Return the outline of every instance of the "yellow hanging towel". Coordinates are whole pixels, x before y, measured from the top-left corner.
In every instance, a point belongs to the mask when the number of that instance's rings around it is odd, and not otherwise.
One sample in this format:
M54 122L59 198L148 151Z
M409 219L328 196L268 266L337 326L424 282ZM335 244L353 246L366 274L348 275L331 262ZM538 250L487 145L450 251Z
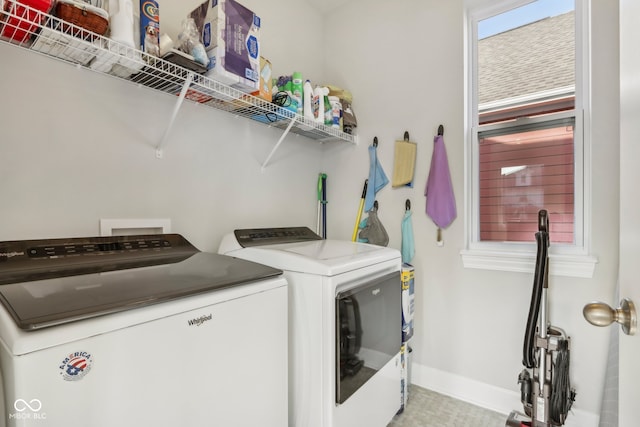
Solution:
M412 183L414 175L417 151L417 144L409 141L409 133L405 132L403 141L395 141L394 166L392 180L392 187L399 187Z

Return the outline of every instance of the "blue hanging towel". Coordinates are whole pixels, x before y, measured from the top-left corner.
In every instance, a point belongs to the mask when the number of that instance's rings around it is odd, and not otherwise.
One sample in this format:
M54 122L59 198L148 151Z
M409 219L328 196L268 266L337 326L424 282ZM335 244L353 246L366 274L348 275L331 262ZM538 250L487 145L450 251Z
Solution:
M414 236L411 218L412 214L411 210L406 210L404 217L401 224L401 233L402 237L401 244L401 248L402 262L405 263L410 264L415 254L415 249Z
M369 178L365 201L364 210L365 212L369 212L373 207L376 193L389 183L388 179L377 157L377 148L374 144L368 147L370 163Z
M426 213L439 228L445 228L450 225L457 216L456 205L445 146L442 135L437 135L434 139L434 146L428 179L425 190L426 202Z

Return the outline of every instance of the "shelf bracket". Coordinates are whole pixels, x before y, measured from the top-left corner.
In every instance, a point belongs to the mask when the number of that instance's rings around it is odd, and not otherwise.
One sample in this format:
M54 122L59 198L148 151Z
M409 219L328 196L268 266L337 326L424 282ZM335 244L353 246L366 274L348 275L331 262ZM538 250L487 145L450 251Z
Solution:
M264 172L268 163L285 138L286 137L296 121L296 117L294 116L291 120L289 124L267 157L262 166L261 171Z
M171 130L180 108L186 96L187 91L189 88L193 80L193 73L188 73L187 77L185 80L178 98L174 107L173 111L166 129L164 134L162 138L156 147L156 157L160 159L163 157L163 148L166 141Z

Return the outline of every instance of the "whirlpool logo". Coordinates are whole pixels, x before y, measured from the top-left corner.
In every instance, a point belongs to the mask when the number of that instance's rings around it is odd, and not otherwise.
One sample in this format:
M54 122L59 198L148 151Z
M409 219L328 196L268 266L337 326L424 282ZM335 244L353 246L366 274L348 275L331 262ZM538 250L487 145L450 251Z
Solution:
M207 314L209 315L204 315L197 318L188 320L188 326L200 326L204 323L208 321L212 320L212 314Z
M0 258L11 258L17 256L23 256L26 254L23 252L12 251L10 252L0 252Z

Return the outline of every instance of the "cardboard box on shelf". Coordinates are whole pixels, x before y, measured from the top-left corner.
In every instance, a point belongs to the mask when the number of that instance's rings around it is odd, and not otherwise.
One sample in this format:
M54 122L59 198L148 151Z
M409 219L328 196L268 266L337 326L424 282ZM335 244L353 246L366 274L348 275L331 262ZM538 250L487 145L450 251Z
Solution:
M413 323L414 313L414 278L415 270L413 266L403 262L401 273L402 299L402 342L407 342L413 335L413 331L414 327Z
M259 78L258 67L245 68L245 74L241 75L228 69L227 57L223 46L217 46L212 49L206 51L209 59L206 76L227 85L247 93L251 93L259 89Z
M272 100L272 66L270 61L265 58L261 56L260 58L259 89L251 94L255 96L263 99L269 102L273 101Z
M260 32L261 20L255 13L234 0L207 0L190 13L189 17L193 18L200 32L209 60L207 76L228 85L249 93L259 90L260 70Z
M158 2L155 0L140 0L140 17L139 21L140 29L140 50L154 56L160 57L160 38L159 15Z

